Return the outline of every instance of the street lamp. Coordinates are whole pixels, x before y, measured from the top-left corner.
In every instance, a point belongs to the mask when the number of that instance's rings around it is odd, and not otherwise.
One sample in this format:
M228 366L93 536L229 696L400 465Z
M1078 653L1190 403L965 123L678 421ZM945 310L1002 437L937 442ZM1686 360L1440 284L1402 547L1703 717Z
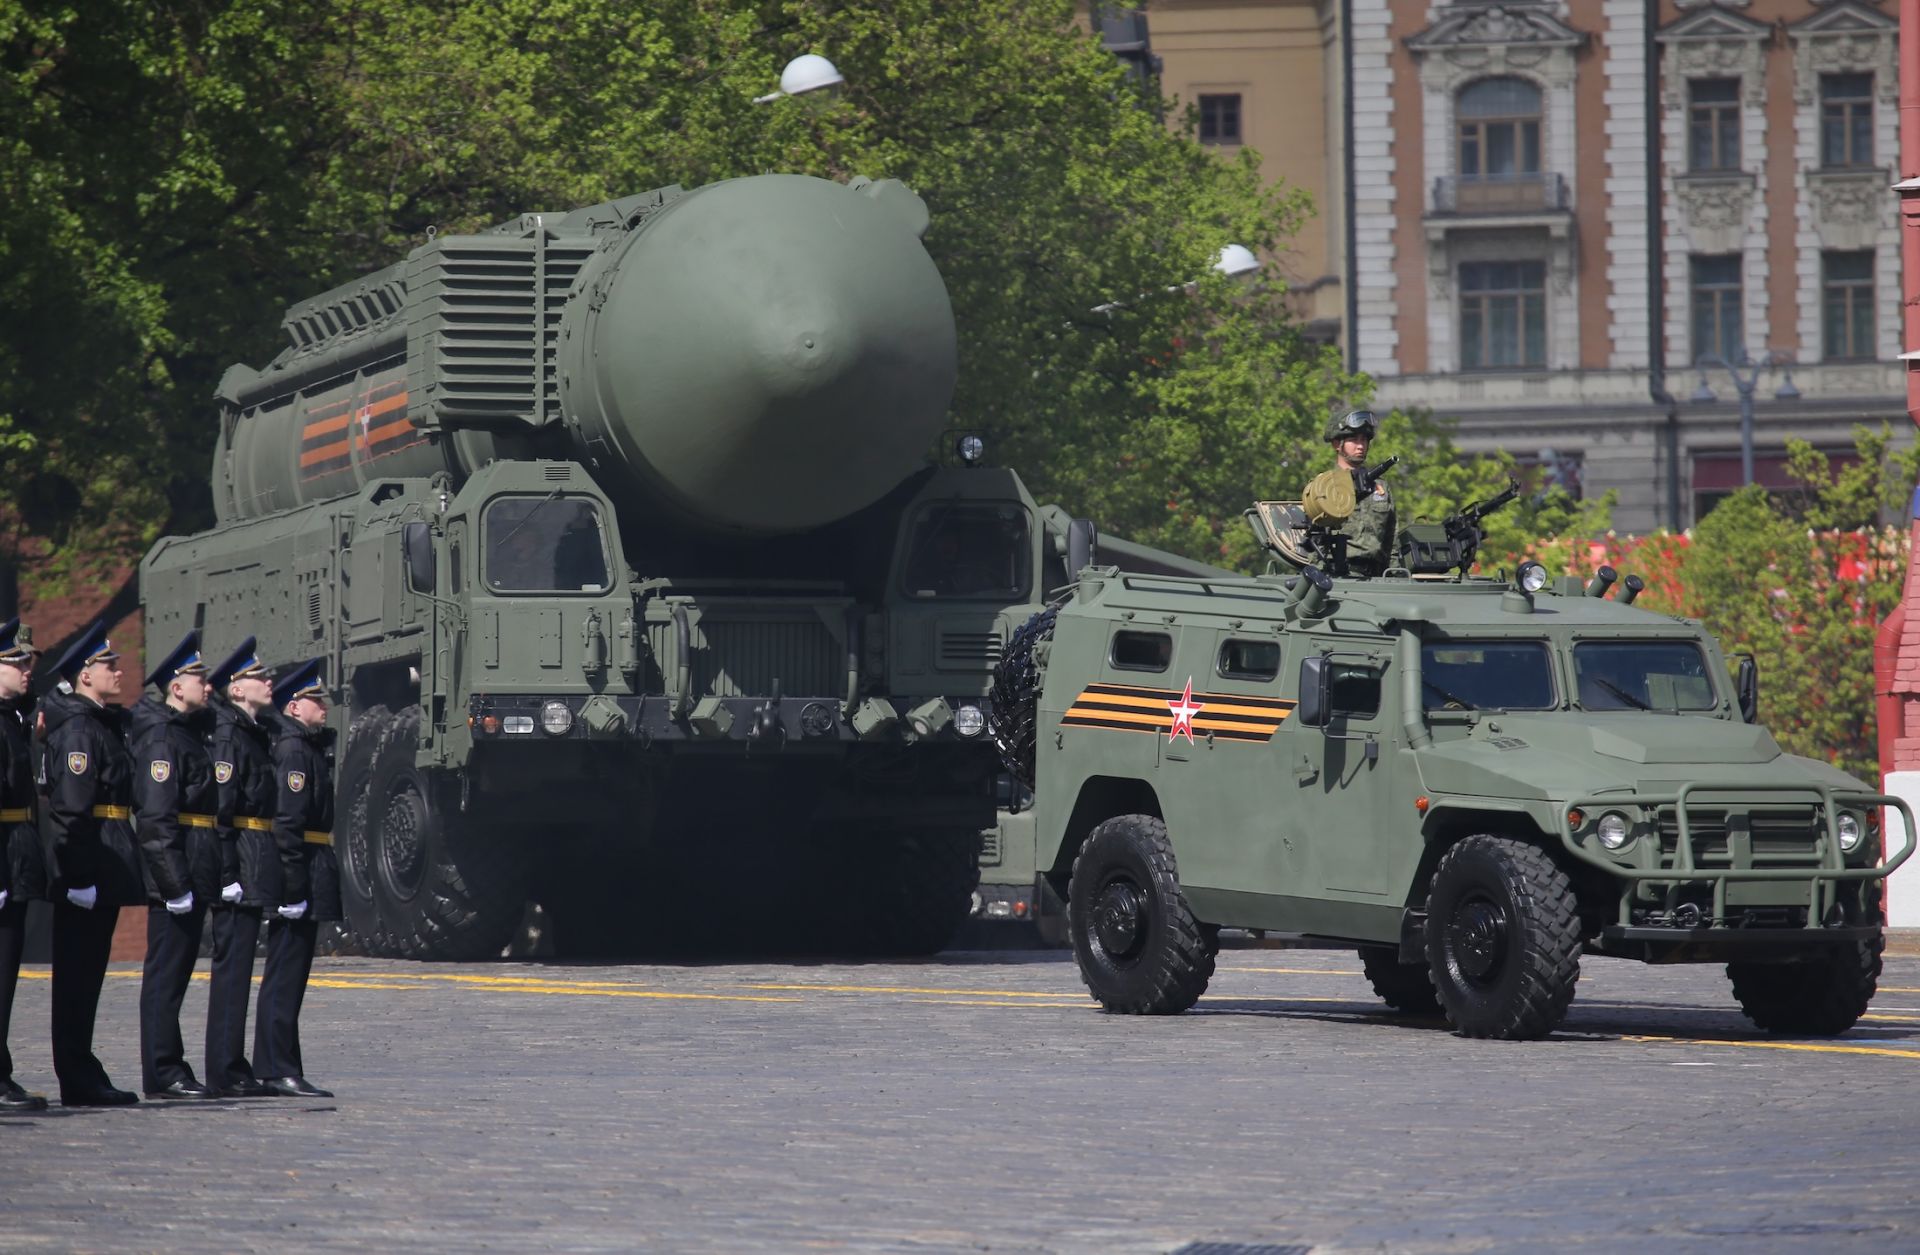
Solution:
M1706 371L1709 366L1718 366L1726 370L1738 393L1740 408L1742 472L1743 486L1755 483L1754 462L1754 393L1761 374L1775 365L1784 366L1783 381L1774 394L1775 400L1786 401L1798 400L1801 394L1791 380L1792 356L1782 351L1768 348L1757 363L1750 361L1744 350L1739 351L1737 364L1716 353L1702 354L1694 363L1700 372L1699 384L1690 399L1695 404L1715 403L1718 398L1708 382Z
M1219 250L1210 269L1229 278L1241 279L1257 273L1261 267L1259 260L1251 250L1239 243L1228 243ZM1110 301L1091 308L1090 312L1111 315L1114 311L1126 308L1152 294L1140 292L1130 301ZM1193 292L1198 291L1199 281L1193 280L1183 284L1169 285L1162 290L1166 293Z
M781 73L779 90L753 99L754 104L768 104L786 96L798 96L814 92L837 89L844 84L844 78L830 60L816 54L804 54L790 61Z

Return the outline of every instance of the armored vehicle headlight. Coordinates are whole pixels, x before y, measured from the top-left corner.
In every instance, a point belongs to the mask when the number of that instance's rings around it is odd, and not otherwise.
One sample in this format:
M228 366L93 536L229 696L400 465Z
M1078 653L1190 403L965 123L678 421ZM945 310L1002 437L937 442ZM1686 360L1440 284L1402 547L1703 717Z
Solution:
M1544 565L1536 561L1528 561L1520 564L1516 573L1518 583L1523 590L1531 594L1537 592L1548 583L1548 573Z
M573 720L572 713L565 703L555 700L544 703L541 709L541 726L547 734L557 736L562 735L570 730Z
M1836 824L1841 849L1845 852L1852 852L1858 848L1864 835L1864 827L1857 816L1851 813L1841 813Z
M962 462L969 466L977 465L984 456L984 442L979 436L970 434L962 437L956 442L956 451Z
M1603 815L1599 820L1596 828L1601 844L1609 850L1619 850L1627 844L1631 834L1631 828L1625 816L1615 812L1610 812Z
M531 716L523 715L509 715L504 718L503 724L504 730L507 734L518 735L531 734L534 729L534 722Z
M984 731L986 726L986 717L977 705L966 704L958 707L955 712L954 725L956 732L963 737L974 737Z

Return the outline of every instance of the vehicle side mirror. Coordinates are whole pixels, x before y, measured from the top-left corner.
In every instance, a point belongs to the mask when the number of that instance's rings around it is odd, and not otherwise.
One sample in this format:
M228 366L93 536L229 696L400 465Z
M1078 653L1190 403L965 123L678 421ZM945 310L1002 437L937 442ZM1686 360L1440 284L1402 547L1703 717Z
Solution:
M1758 719L1758 669L1756 659L1750 654L1737 655L1736 690L1738 704L1743 720L1748 723L1756 723Z
M1299 674L1298 702L1294 714L1301 724L1308 727L1325 728L1329 722L1331 710L1331 671L1325 656L1315 655L1301 659Z
M1094 564L1097 559L1098 537L1096 524L1090 519L1073 519L1069 525L1067 541L1067 574L1070 579L1076 579L1082 570Z
M404 524L402 535L402 554L407 573L409 586L413 591L431 594L436 591L437 583L436 557L428 523L417 521Z

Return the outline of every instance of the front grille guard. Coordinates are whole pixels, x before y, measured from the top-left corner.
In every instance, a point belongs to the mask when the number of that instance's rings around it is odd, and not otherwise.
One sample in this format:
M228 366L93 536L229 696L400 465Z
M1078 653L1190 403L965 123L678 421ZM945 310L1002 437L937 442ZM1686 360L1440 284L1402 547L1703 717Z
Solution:
M1825 916L1840 881L1883 879L1906 861L1920 844L1920 833L1909 805L1898 797L1859 790L1837 790L1829 785L1694 781L1671 793L1621 793L1573 798L1558 814L1559 838L1569 854L1617 879L1668 883L1709 882L1713 888L1712 914L1715 921L1727 918L1727 884L1736 881L1806 881L1809 887L1808 925L1816 926ZM1798 795L1801 800L1814 797L1825 820L1825 834L1814 842L1818 866L1701 868L1696 863L1687 806L1696 793L1729 795L1745 801L1755 794ZM1661 807L1672 807L1679 828L1671 863L1653 868L1622 865L1576 839L1568 815L1571 810L1645 808L1657 818ZM1895 856L1875 866L1847 867L1840 846L1837 823L1841 806L1849 806L1864 813L1873 808L1897 809L1904 826L1904 844ZM1630 923L1631 897L1622 895L1620 923ZM1717 801L1711 804L1728 812L1738 809L1741 802Z

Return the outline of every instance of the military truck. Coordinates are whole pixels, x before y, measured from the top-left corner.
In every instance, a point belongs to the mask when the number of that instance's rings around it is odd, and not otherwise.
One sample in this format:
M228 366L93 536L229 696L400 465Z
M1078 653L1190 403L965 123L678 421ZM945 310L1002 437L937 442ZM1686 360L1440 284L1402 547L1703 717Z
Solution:
M217 526L155 544L140 572L150 640L198 626L213 649L254 634L270 664L320 656L337 697L339 844L351 932L373 954L473 959L498 953L537 899L558 952L580 954L731 944L884 952L931 952L974 907L982 832L997 833L997 758L985 741L982 701L1005 638L1067 577L1070 541L1090 553L1091 529L1036 505L1014 472L982 465L977 439L934 465L957 369L953 311L922 240L926 206L901 183L775 175L654 191L561 214L529 213L477 234L437 236L396 264L292 306L283 319L286 347L262 369L235 366L222 378L212 480Z
M1469 577L1480 517L1471 510L1402 538L1402 564L1376 579L1333 579L1309 560L1298 573L1216 579L1131 575L1103 565L1083 569L1070 596L1023 627L1010 642L996 680L993 721L1010 771L1033 789L1046 877L1068 904L1069 932L1084 984L1108 1012L1169 1015L1190 1008L1208 987L1221 927L1260 929L1355 946L1380 998L1403 1013L1440 1013L1464 1036L1522 1039L1549 1035L1568 1013L1583 955L1657 963L1726 962L1735 999L1758 1027L1781 1034L1834 1035L1853 1025L1873 996L1881 964L1883 879L1914 852L1915 829L1909 808L1822 762L1786 754L1756 719L1758 672L1749 658L1735 672L1701 625L1632 606L1640 582L1603 569L1589 585L1528 563L1510 577ZM1275 554L1312 557L1297 504L1269 502L1254 519ZM1905 825L1898 852L1883 858L1882 811Z

